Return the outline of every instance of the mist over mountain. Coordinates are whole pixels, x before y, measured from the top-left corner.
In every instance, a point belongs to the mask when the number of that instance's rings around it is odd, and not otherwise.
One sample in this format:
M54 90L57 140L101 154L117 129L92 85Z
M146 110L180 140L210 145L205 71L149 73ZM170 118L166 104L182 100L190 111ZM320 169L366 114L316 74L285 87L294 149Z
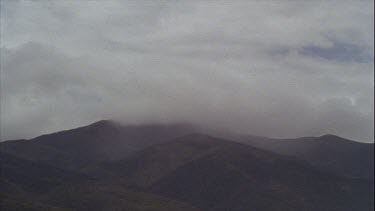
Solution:
M17 211L250 211L374 211L374 0L292 1L288 0L246 1L205 0L183 1L112 0L98 1L34 1L0 0L0 210Z
M1 140L32 138L40 135L80 126L103 119L114 119L130 124L167 123L189 122L198 125L229 129L241 133L280 138L311 136L319 136L330 133L361 142L373 142L374 138L374 84L373 75L374 59L373 0L356 1L346 0L317 1L239 1L229 3L205 1L141 2L111 0L103 2L81 1L58 1L50 2L1 0L1 35L0 49L1 61Z

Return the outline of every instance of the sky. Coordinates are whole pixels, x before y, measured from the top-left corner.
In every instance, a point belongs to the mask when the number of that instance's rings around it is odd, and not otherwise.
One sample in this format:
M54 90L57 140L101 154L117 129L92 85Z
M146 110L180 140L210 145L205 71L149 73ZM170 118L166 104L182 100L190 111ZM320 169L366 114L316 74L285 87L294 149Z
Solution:
M0 63L1 107L1 140L29 138L44 134L85 125L103 119L112 119L128 124L159 123L189 123L211 128L248 134L282 138L334 134L357 141L374 142L374 2L370 0L297 1L293 0L207 1L96 1L92 0L36 1L1 0Z

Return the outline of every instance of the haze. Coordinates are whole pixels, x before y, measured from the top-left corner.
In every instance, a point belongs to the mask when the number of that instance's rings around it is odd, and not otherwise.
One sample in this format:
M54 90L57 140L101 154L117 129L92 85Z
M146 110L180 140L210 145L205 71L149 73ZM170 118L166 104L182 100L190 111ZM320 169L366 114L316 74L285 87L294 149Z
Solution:
M1 140L24 138L30 138L43 134L84 125L103 119L114 119L128 124L151 123L190 123L217 129L227 129L235 132L273 137L319 136L328 133L363 142L374 142L374 92L374 22L374 2L370 0L358 1L186 1L1 1Z

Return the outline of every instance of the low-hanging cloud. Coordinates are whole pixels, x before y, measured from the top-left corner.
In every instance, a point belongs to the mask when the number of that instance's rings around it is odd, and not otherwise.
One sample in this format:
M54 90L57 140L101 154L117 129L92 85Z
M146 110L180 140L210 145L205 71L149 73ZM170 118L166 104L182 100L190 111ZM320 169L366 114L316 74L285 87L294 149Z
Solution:
M186 122L208 127L229 129L236 132L275 137L290 137L319 135L330 133L360 141L373 142L373 87L373 1L319 2L271 1L230 2L224 1L207 2L199 1L186 2L112 1L1 1L1 125L2 139L29 138L46 133L83 125L102 119L115 119L129 124L152 122L174 123Z

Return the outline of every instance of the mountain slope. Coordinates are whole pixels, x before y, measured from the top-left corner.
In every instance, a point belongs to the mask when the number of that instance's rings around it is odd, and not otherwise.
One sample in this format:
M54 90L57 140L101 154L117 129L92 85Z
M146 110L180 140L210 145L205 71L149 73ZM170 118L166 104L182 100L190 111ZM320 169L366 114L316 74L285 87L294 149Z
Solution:
M0 155L2 167L2 172L0 180L0 193L1 199L0 210L28 210L32 211L47 210L60 210L101 211L106 210L110 211L125 210L144 211L148 210L157 211L171 210L182 211L197 211L199 210L188 204L149 193L137 191L133 191L120 184L102 183L88 176L33 161L24 160L2 152Z
M345 179L316 170L307 163L292 158L261 150L245 145L211 137L199 134L192 134L161 145L152 146L138 153L131 158L123 161L117 161L111 165L106 165L108 170L131 182L144 190L150 191L171 198L187 202L204 210L294 210L298 211L311 210L339 210L343 211L366 210L372 210L372 191L369 183L365 181Z
M126 211L130 210L135 211L163 211L167 210L182 211L198 211L200 210L186 203L166 198L155 194L132 190L123 186L116 184L117 185L98 183L88 183L70 187L60 188L48 193L41 197L41 201L56 207L60 207L68 209L83 211Z
M295 156L301 159L304 159L320 169L332 172L339 175L344 175L349 177L370 179L373 180L374 176L374 144L361 143L345 139L332 135L326 135L319 137L309 137L293 139L273 139L258 137L245 137L238 139L240 143L245 143L256 147L272 151L284 155Z
M18 193L26 192L35 193L42 193L48 191L61 185L75 185L80 183L84 181L89 181L92 179L89 176L68 170L55 167L33 161L21 159L9 154L1 152L0 154L1 166L1 179L0 177L1 185L1 191L6 192L11 194Z
M20 206L32 210L42 209L89 210L194 210L200 209L206 211L235 210L324 211L337 210L344 211L373 210L373 181L350 177L340 177L346 173L357 174L350 166L361 165L360 161L365 162L374 162L368 157L361 157L367 153L367 146L362 148L355 143L330 136L315 138L306 138L294 145L295 140L286 140L285 144L276 140L257 137L246 138L244 144L197 133L186 135L192 129L182 125L153 125L123 126L110 121L101 121L91 125L71 130L41 136L31 140L19 140L0 143L1 150L2 170L0 193L5 196L7 209L20 209L14 202L19 200ZM272 149L278 153L259 149L263 144L275 142ZM337 173L335 167L343 166L347 162L349 167L343 173ZM308 159L317 159L322 164L312 162ZM327 169L337 174L327 173Z
M30 160L41 162L60 167L75 169L79 169L90 163L98 161L122 159L139 150L151 145L164 142L174 138L188 133L192 130L189 126L183 125L154 125L124 126L114 121L103 120L87 126L65 131L40 136L30 140L23 140L7 141L0 143L0 147L2 151L15 156Z

